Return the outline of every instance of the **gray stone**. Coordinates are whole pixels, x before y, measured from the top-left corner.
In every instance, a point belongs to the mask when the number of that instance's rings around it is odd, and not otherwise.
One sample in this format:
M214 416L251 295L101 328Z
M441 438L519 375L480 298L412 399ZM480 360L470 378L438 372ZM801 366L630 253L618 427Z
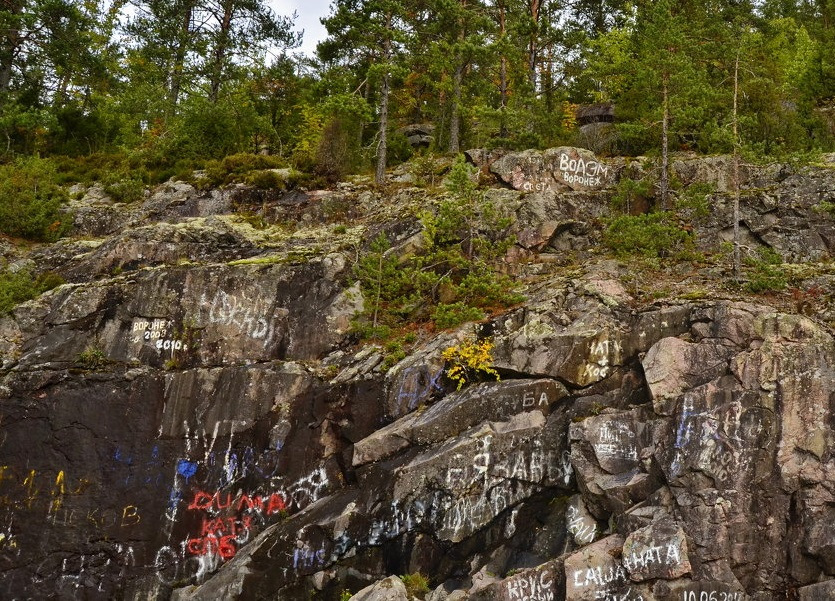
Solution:
M529 411L536 411L544 415L549 414L551 405L569 394L564 386L552 380L505 381L507 382L481 383L449 395L416 415L410 414L376 432L370 437L354 444L354 466L382 459L411 444L424 445L442 441L484 421L505 421L517 414Z
M823 601L835 598L835 580L831 580L819 583L799 588L798 593L800 601Z
M685 535L681 527L669 518L661 518L650 525L632 532L627 536L623 546L622 563L629 573L630 579L637 582L658 578L675 579L690 573L691 569Z
M354 601L410 601L404 584L402 580L396 576L391 576L361 590L350 598Z
M664 415L670 413L679 397L687 390L710 381L728 372L728 362L733 350L713 341L695 344L675 338L664 338L651 347L642 361L647 380L653 399L655 412Z
M617 535L612 535L585 547L581 550L567 557L564 562L566 583L565 592L566 598L575 601L591 601L629 589L630 582L628 572L617 558L621 551L624 542L623 538Z
M602 188L614 184L614 170L598 159L589 150L567 147L549 149L543 152L531 150L505 155L491 164L490 170L506 183L518 190L533 192L567 189L582 190Z
M587 509L581 495L573 495L568 502L565 513L566 529L573 539L575 545L579 547L592 543L598 536L598 526L596 521Z

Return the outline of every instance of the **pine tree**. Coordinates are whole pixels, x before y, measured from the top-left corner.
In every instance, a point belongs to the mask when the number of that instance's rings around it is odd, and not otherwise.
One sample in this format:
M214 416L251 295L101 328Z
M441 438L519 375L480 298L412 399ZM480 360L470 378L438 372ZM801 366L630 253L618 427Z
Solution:
M405 20L405 6L398 0L337 0L333 3L330 16L321 20L329 34L327 39L319 44L317 52L324 64L352 64L360 67L363 78L356 91L364 87L368 93L370 82L377 82L377 110L378 125L376 147L375 182L384 183L388 154L388 133L392 72L398 68L398 63L407 31Z

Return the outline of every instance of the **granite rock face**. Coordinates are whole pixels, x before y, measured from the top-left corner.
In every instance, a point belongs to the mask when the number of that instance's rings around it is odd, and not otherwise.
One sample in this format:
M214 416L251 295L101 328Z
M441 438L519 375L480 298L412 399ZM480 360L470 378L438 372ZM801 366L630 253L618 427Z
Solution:
M497 175L500 180L518 190L529 192L541 192L555 190L594 190L611 186L615 180L615 169L596 157L593 153L585 149L566 147L560 147L541 151L529 150L517 153L510 153L503 156L490 165L490 171Z
M473 326L428 335L401 361L385 371L382 347L353 345L348 324L364 303L352 277L350 253L335 241L274 241L229 220L221 196L172 185L133 207L165 217L96 241L70 241L39 251L37 264L65 275L68 282L0 318L0 595L3 599L250 600L341 599L345 591L367 600L410 598L399 576L419 572L429 579L433 601L725 600L829 599L835 585L835 440L835 339L824 321L761 304L709 298L640 304L615 276L598 269L571 278L544 275L527 287L527 302L479 325L478 334L494 341L493 364L502 380L474 383L458 391L446 377L442 351L472 335ZM578 191L552 177L546 191L496 193L522 212L549 194L577 203L579 221L604 210L606 189ZM509 183L532 165L560 165L563 150L498 158L491 168ZM543 202L527 215L559 210Z

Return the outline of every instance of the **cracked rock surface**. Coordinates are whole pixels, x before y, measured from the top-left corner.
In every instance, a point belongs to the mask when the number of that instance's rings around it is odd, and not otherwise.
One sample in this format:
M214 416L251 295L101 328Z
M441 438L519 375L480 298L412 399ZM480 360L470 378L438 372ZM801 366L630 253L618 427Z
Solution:
M246 191L238 188L204 193L173 182L123 212L92 191L78 207L76 227L96 240L69 240L31 251L36 267L61 273L68 282L0 318L0 599L340 600L346 591L361 600L502 601L735 601L835 599L835 341L828 314L775 306L767 299L704 294L642 302L619 266L592 256L586 266L559 271L542 258L515 271L528 300L478 325L422 334L403 360L384 370L385 348L357 345L349 325L364 304L351 267L364 238L384 223L403 245L415 238L415 223L361 184L264 200L265 214L326 219L337 200L376 216L380 223L354 222L339 236L326 224L295 231L257 230L235 220L231 207ZM594 247L593 222L605 212L613 184L630 167L621 161L600 162L586 150L557 149L497 156L477 155L505 187L490 192L515 207L520 238L515 251L529 257ZM751 236L793 256L831 263L833 221L810 208L835 190L832 171L823 167L789 175L777 168L749 169L744 213ZM445 376L442 351L475 332L494 341L493 365L502 377L457 389ZM713 182L721 196L729 163L715 158L674 164L681 180ZM417 593L401 576L419 572L431 589ZM394 193L402 201L421 199L422 190L408 188ZM722 235L718 209L702 228ZM799 240L789 233L816 219L813 230ZM832 282L832 269L815 274L816 287Z

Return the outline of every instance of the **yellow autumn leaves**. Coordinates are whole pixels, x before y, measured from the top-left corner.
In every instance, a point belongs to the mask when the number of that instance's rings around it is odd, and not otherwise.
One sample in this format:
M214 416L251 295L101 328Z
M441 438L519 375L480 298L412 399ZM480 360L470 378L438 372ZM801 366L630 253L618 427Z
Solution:
M494 376L496 380L500 380L499 374L492 366L493 360L492 353L494 346L491 340L467 340L458 345L454 345L447 348L442 352L442 357L447 363L447 369L446 374L448 378L456 383L458 391L465 385L473 382L487 375Z

